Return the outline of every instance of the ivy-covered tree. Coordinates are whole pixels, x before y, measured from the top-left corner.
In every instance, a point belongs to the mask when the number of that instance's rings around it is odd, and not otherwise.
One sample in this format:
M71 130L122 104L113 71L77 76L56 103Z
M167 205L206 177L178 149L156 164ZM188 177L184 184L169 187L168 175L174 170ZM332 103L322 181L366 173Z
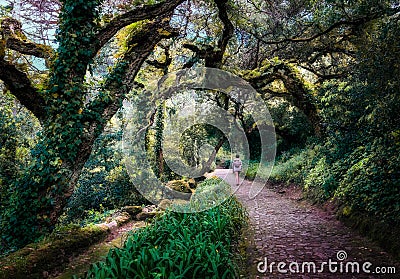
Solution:
M163 137L165 113L165 103L161 104L157 107L157 112L155 116L156 120L155 121L155 135L154 133L155 140L154 147L155 167L155 171L156 175L160 177L163 175L164 171L164 161L162 147Z
M52 229L73 191L82 168L91 153L94 140L101 134L107 122L119 109L125 96L135 85L135 78L142 64L153 50L157 43L166 38L170 38L176 34L169 24L173 9L183 1L176 0L144 5L133 5L127 12L117 15L106 22L101 18L101 0L85 1L61 0L61 9L59 14L57 36L57 46L54 51L51 46L36 43L29 40L25 36L20 22L9 17L1 19L0 62L0 77L9 92L13 95L40 120L42 128L37 144L32 152L33 162L23 175L16 180L9 207L2 214L2 235L3 243L20 246L29 242ZM89 88L85 77L99 51L124 27L139 21L144 23L126 38L126 47L93 97L89 97ZM45 78L38 80L33 78L31 73L19 65L12 57L14 53L18 53L45 59L50 68Z

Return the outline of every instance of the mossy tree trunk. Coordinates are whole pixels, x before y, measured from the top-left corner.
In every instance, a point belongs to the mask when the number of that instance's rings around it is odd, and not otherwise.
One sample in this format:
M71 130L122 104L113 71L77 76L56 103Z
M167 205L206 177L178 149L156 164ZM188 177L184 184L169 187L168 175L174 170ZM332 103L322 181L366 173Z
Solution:
M165 103L161 103L157 108L155 128L155 141L154 152L156 164L155 171L156 169L156 174L158 177L162 177L164 173L164 159L162 147L163 137L164 126L165 116Z

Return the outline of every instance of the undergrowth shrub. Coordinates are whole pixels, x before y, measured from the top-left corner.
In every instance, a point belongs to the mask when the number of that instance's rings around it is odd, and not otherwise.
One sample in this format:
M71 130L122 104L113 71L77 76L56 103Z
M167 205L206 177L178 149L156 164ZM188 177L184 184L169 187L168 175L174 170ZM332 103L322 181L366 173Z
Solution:
M337 197L346 202L352 210L364 212L380 219L386 220L400 227L400 178L398 169L400 164L400 160L397 146L385 147L378 138L372 145L359 147L351 153L347 160L348 167L341 181L337 192L336 193Z
M89 171L83 174L79 181L79 183L72 196L68 204L67 211L67 221L83 219L89 217L89 213L94 210L101 212L118 208L128 205L137 205L148 204L148 201L139 193L131 182L125 168L121 167L116 167L117 171L114 169L108 173L102 170L93 173Z
M37 142L36 134L41 128L38 120L25 108L0 84L0 119L0 235L8 226L8 221L4 218L9 210L14 204L15 201L12 197L13 193L17 190L15 182L23 175L24 169L28 167L32 160L30 150ZM11 252L17 248L12 246L10 240L0 237L0 256Z
M237 244L241 233L241 228L247 223L247 216L245 210L234 197L230 197L218 206L198 213L179 213L172 211L168 211L163 215L155 220L152 225L132 233L127 239L123 247L110 250L104 262L95 263L87 273L85 278L189 278L238 278L237 256L234 255L234 244ZM207 183L215 185L217 181Z
M196 189L196 190L191 197L189 206L191 210L193 209L197 211L202 211L204 210L220 204L232 195L232 190L230 185L226 183L221 179L215 176L212 177L202 182ZM175 211L183 212L188 211L183 208L179 208L181 209ZM176 207L181 207L177 203Z
M270 176L272 170L274 166L273 167L274 162L268 162L264 164L263 164L257 161L250 161L245 175L246 179L253 180L257 177L263 180L268 180Z
M148 202L137 190L131 182L130 178L122 161L123 156L119 147L120 142L122 138L122 132L110 130L103 133L95 142L92 154L83 169L74 192L68 202L66 209L66 216L62 222L67 222L88 219L92 219L89 212L95 211L101 213L128 205L137 205L148 204Z
M311 167L308 172L304 174L304 189L306 194L308 198L317 202L323 202L330 198L333 194L338 185L330 165L326 162L326 157L320 157L316 164Z
M255 179L256 176L260 168L259 163L260 162L254 161L250 161L248 167L246 171L246 178L251 180Z
M303 183L307 173L311 166L311 163L315 154L314 149L306 149L300 150L296 148L283 153L283 154L278 157L272 170L270 177L270 181L278 183L280 182L289 183Z
M399 146L387 144L384 137L376 138L371 142L356 141L343 147L340 142L328 139L323 144L311 145L303 149L294 149L278 157L269 181L283 183L297 183L303 186L306 197L315 202L322 203L333 197L340 201L346 209L346 215L350 215L352 211L366 214L398 226L400 222L400 180L398 168L400 161L398 150Z

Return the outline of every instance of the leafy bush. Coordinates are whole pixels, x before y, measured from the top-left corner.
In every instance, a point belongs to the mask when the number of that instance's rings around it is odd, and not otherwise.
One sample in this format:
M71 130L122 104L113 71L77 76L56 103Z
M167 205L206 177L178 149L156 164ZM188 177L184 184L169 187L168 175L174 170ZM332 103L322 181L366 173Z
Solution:
M246 171L246 178L249 179L254 179L256 177L257 173L259 170L259 162L255 161L250 161L248 167Z
M256 161L250 161L248 165L248 167L246 171L246 179L254 180L257 174L260 179L267 180L271 177L268 176L271 174L271 169L273 162L269 162L265 164L260 164L260 162Z
M342 179L336 195L350 206L353 210L365 212L370 215L376 216L377 218L389 221L390 223L400 225L400 187L400 178L398 174L398 168L400 164L400 159L398 155L398 150L397 146L385 147L378 138L370 147L361 146L351 153L348 159L349 166Z
M114 177L109 176L113 174L113 170L108 176L104 169L94 173L88 172L84 173L80 179L78 186L75 190L68 204L67 211L68 217L65 221L80 219L84 219L90 217L88 213L94 210L99 211L109 210L128 205L137 205L148 204L148 201L139 193L131 182L127 173L124 167L119 166L118 176L114 172Z
M330 151L327 146L317 142L315 139L311 139L309 144L304 148L293 148L285 152L278 156L269 178L270 181L274 183L296 183L302 185L305 193L309 199L318 202L323 202L332 197L338 185L338 176L336 164L330 159L328 159L327 155Z
M223 278L238 278L237 257L233 253L233 244L237 243L241 233L241 228L246 224L247 218L246 212L238 201L233 196L220 205L206 211L189 214L168 211L162 216L155 220L151 226L139 230L131 234L126 241L123 248L110 250L105 261L94 264L86 274L86 278ZM216 181L205 183L215 184Z
M36 141L35 137L36 133L40 128L39 122L29 112L29 111L17 103L14 97L6 92L0 95L0 191L2 186L9 187L19 175L21 175L22 171L30 162L30 150L34 145ZM0 90L2 90L1 85L0 86Z
M293 148L294 145L304 146L306 142L308 137L312 136L312 128L306 116L296 107L295 107L285 100L280 100L274 102L270 104L269 109L272 119L274 119L274 125L276 129L284 133L286 137L279 136L279 133L277 133L277 152L282 153L280 152L288 151Z
M304 188L308 198L318 202L323 202L330 198L333 194L335 189L336 189L337 185L335 178L330 167L327 163L325 157L321 157L318 161L309 171L305 176L304 181Z
M293 149L283 153L276 161L274 167L272 170L270 177L270 181L274 182L297 183L302 183L304 180L306 171L308 170L309 160L309 156L313 151L309 149L305 149L300 151L297 149Z
M101 212L117 208L128 205L137 205L148 204L148 201L139 193L131 182L125 167L122 163L122 155L118 145L121 139L121 132L108 131L102 134L95 142L94 149L81 174L74 192L69 201L66 209L68 217L63 220L66 222L87 219L93 219L89 213L95 211Z
M15 183L23 174L23 170L31 163L32 157L29 150L36 144L36 132L41 129L38 120L26 109L17 103L16 99L3 88L0 83L0 91L4 91L0 95L0 232L4 232L5 228L9 227L9 222L4 218L16 201L12 197L13 193L17 190ZM4 239L0 236L0 255L7 254L16 248L9 239Z
M214 176L202 182L196 189L190 200L190 205L189 203L190 208L196 210L201 211L220 204L227 199L232 195L232 191L231 186L224 181L220 178ZM180 209L179 212L185 212L185 209Z
M231 168L231 160L225 160L223 164L223 166L226 170L227 169Z
M301 184L308 198L316 202L323 202L333 197L338 198L346 207L347 215L354 211L363 213L387 221L392 224L400 225L400 199L398 167L400 163L398 145L389 145L390 140L384 137L376 138L371 142L354 141L346 145L339 141L328 138L323 144L309 146L304 149L295 149L288 153L282 154L278 159L270 177L271 181L288 183L293 182Z

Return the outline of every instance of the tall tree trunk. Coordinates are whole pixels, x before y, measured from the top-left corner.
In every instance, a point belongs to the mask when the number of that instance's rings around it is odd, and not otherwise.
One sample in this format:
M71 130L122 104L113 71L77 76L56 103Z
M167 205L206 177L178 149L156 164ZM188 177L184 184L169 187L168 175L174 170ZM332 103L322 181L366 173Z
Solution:
M211 169L211 165L214 161L216 157L216 155L225 142L226 141L226 137L224 136L222 136L219 140L206 163L203 163L202 168L200 172L203 176L205 174L203 173L209 172Z
M158 106L156 116L155 138L155 144L154 149L156 164L156 168L157 176L160 177L163 175L164 171L164 160L162 148L163 136L164 127L165 111L165 103L163 103Z

